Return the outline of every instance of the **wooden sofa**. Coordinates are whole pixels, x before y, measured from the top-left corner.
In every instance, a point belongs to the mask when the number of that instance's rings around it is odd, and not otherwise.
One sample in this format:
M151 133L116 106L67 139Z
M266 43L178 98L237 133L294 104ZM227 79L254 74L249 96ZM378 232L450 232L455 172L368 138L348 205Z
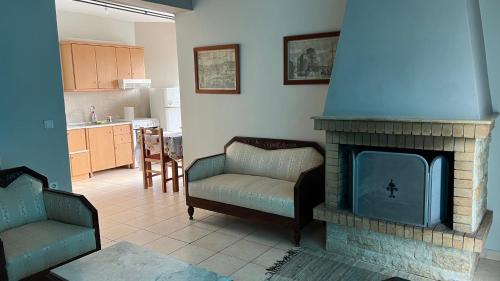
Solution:
M292 228L294 242L298 247L301 236L301 229L312 220L314 207L324 201L325 179L324 170L324 149L315 142L244 137L234 137L225 145L225 153L198 159L192 163L186 172L186 202L190 219L193 217L195 207L244 218Z

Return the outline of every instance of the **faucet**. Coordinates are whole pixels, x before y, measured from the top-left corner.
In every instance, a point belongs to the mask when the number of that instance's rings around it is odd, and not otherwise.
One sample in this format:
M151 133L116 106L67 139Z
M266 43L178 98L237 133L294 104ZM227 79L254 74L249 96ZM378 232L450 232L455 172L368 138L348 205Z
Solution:
M95 110L95 106L92 105L90 108L90 112L91 122L93 123L97 123L97 116Z

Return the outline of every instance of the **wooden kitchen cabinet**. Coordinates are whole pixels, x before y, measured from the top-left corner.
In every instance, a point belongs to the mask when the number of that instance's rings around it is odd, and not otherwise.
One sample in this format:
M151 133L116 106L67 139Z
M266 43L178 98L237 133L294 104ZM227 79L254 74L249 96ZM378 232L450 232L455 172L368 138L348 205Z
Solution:
M71 176L73 180L77 180L89 178L91 172L90 161L90 157L87 145L86 129L76 129L67 131L68 145L70 164Z
M145 79L146 77L145 71L144 56L144 49L140 48L130 48L130 52L132 71L132 78L135 79Z
M110 126L101 127L93 128L88 129L88 135L89 147L91 158L91 163L92 171L98 171L112 168L116 167L115 162L115 153L113 132L113 128Z
M62 41L60 45L61 64L64 87L64 91L107 91L119 89L118 79L145 79L144 48L135 46L118 45L112 44L90 42L68 41Z
M118 88L117 62L116 48L111 46L95 46L96 66L97 66L98 88L101 89L114 89Z
M70 161L71 172L71 176L73 180L77 180L89 178L89 174L91 173L90 159L90 156L88 151L82 151L84 152L73 153L69 155Z
M86 129L73 129L75 130L71 130L67 131L68 143L68 149L70 153L78 152L87 150L86 133Z
M118 47L117 46L116 51L117 73L118 79L131 79L132 77L132 69L131 64L130 49L127 47Z
M122 125L116 125L67 130L70 163L72 180L78 180L87 178L94 172L127 165L131 168L134 168L134 160L133 133L131 124L126 124Z
M75 89L82 90L94 89L98 89L98 81L96 59L96 55L94 46L88 45L72 44L71 46L73 61L73 69L75 81Z
M117 168L119 166L132 165L134 161L133 152L133 147L131 142L127 143L115 144L115 160Z

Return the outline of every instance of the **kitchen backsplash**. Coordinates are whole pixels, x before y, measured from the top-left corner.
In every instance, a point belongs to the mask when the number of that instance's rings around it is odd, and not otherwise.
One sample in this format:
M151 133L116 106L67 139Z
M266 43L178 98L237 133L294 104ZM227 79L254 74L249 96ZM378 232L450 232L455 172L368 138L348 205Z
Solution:
M86 122L90 121L90 107L95 105L98 120L104 120L107 116L111 116L115 119L123 118L123 108L127 106L131 106L135 107L135 117L150 117L150 109L149 98L147 89L134 89L132 90L128 90L109 92L65 92L64 95L66 119L67 123L73 123Z

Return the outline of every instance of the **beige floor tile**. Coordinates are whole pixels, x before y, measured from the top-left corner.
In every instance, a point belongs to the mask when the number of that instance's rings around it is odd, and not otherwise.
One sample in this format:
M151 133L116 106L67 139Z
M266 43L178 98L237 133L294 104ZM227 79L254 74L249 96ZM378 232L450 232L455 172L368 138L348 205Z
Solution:
M193 242L211 233L211 231L193 226L188 226L184 228L175 232L169 234L168 236L175 239L183 241L189 243Z
M284 240L284 235L268 230L259 230L255 232L250 234L244 238L244 239L266 245L272 247L276 246L278 244Z
M220 232L243 238L244 237L256 231L257 230L254 224L247 222L235 222L229 224L225 226L221 229L219 230Z
M226 234L218 232L213 232L194 242L192 244L201 247L218 252L229 246L239 240L240 238Z
M202 220L200 221L195 221L194 226L209 230L214 231L221 229L224 226L218 225L220 224L215 224L211 222L207 222Z
M249 262L256 258L265 252L269 249L269 247L255 242L248 241L243 239L238 241L230 246L221 251L221 253L231 256L236 257Z
M218 253L200 263L199 262L199 266L218 273L224 275L229 276L240 269L248 263L243 260L233 257L219 253Z
M158 252L162 253L167 255L183 247L184 247L189 244L188 243L167 237L163 237L158 239L144 245L144 247L152 250Z
M253 263L266 267L270 267L274 265L277 261L281 260L285 256L287 252L285 250L274 248L270 248L270 249L252 261Z
M169 255L171 256L185 262L192 264L198 264L208 258L216 254L216 252L189 244L188 245L176 251Z
M122 237L130 234L139 230L139 229L134 227L122 224L119 224L119 225L106 229L101 230L101 235L107 238L112 240L116 240Z
M500 261L497 261L485 259L480 259L478 267L475 274L474 281L496 281L500 280Z
M143 229L147 229L146 228L159 223L163 221L165 221L165 219L159 217L151 216L143 216L145 217L140 217L136 219L131 220L126 222L125 224L139 228Z
M117 241L127 241L134 244L139 245L143 245L158 239L162 236L155 233L144 230L140 230L138 231L130 234L117 239Z
M148 227L146 229L155 233L166 236L172 233L180 230L188 226L188 225L178 222L167 220L165 220L161 222Z
M231 277L234 281L262 281L266 280L266 268L263 267L259 265L251 263L249 263L242 268L235 272Z

